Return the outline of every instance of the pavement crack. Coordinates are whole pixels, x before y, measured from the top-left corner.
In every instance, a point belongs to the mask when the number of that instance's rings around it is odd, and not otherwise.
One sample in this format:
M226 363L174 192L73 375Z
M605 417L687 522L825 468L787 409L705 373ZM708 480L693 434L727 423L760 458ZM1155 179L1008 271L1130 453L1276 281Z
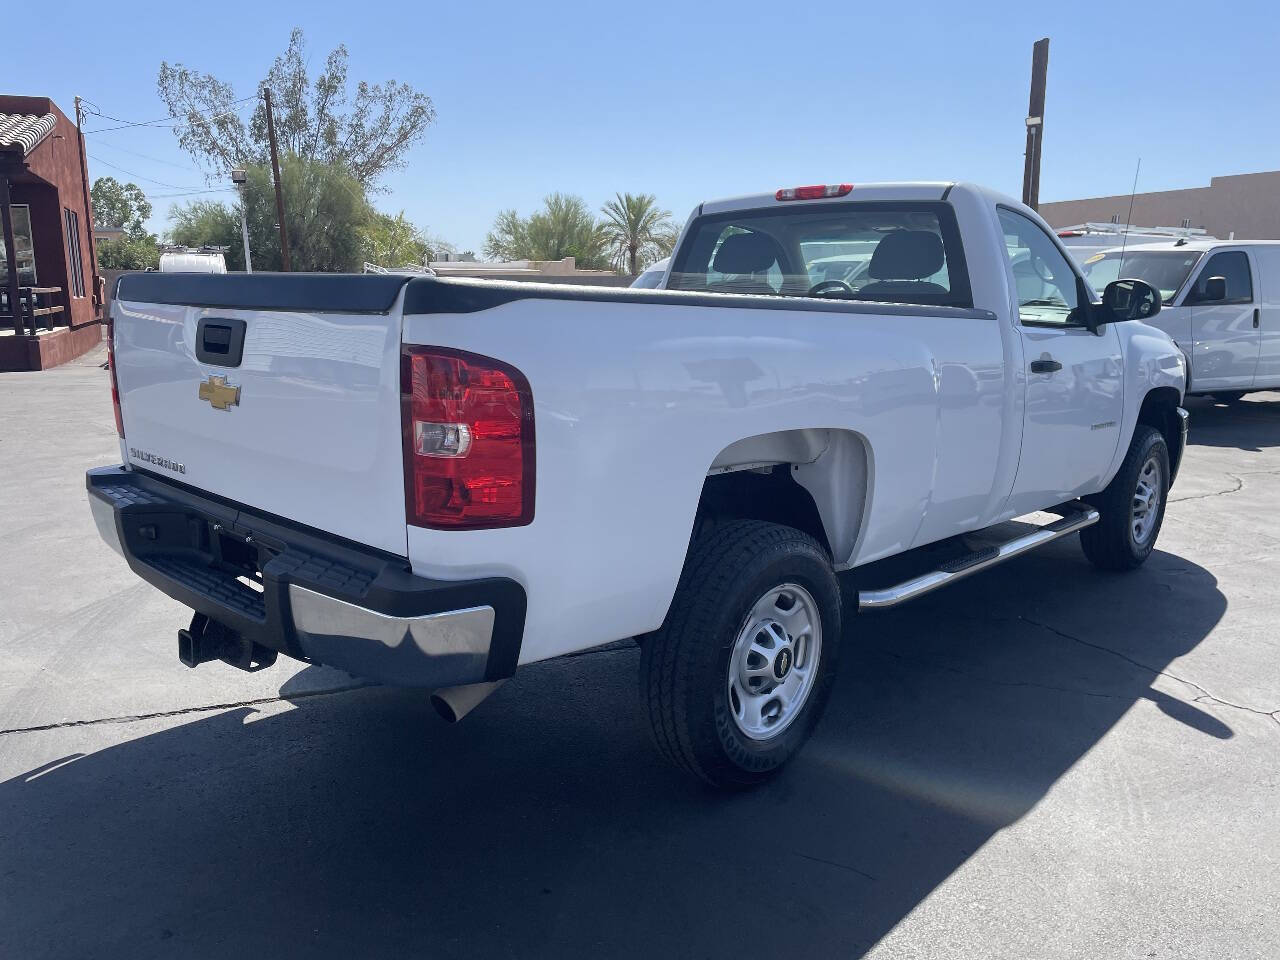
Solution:
M948 673L996 686L1010 688L1027 688L1092 698L1115 700L1126 700L1131 698L1115 694L1093 691L1076 687L1069 687L1022 680L1004 680L984 674L941 663L934 659L930 658L937 668ZM887 651L879 651L883 656L900 661L917 662L921 659Z
M212 712L284 702L289 702L316 697L338 694L368 687L367 682L345 686L266 697L217 704L203 705L139 714L64 721L32 726L0 729L0 735L21 734L68 728L109 724L122 724L192 714Z
M1244 481L1242 477L1229 473L1224 474L1235 482L1235 486L1231 489L1184 497L1170 498L1169 503L1177 503L1225 496L1240 492L1244 486Z
M850 865L835 861L802 853L798 851L793 851L794 855L806 860L838 868L855 874L868 880L875 882L878 878L864 871Z
M1207 701L1226 707L1270 718L1280 725L1280 710L1264 710L1237 703L1215 696L1200 684L1177 675L1151 666L1112 648L1087 640L1043 622L1021 615L1021 620L1072 642L1112 655L1156 676L1161 676L1185 685L1198 692L1198 696L1193 698L1193 702Z

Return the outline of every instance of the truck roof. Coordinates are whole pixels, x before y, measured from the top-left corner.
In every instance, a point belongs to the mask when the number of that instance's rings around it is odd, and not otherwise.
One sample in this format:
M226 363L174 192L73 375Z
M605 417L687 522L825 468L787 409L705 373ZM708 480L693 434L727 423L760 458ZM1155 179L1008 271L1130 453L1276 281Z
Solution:
M840 203L858 201L898 200L935 201L942 200L952 191L966 191L980 196L992 204L1009 206L1023 211L1027 209L1015 198L977 184L959 181L902 181L854 183L850 192L841 196L804 201L808 203ZM716 214L773 207L780 202L774 192L733 197L707 201L694 211L694 215Z
M1156 242L1146 241L1139 243L1130 243L1123 245L1123 250L1127 253L1131 252L1174 251L1207 252L1216 249L1226 247L1234 248L1264 246L1271 247L1280 246L1280 240L1233 240L1211 239L1182 239L1170 238ZM1098 252L1106 254L1119 252L1122 248L1119 243Z
M856 183L847 195L804 202L821 203L837 203L861 200L939 200L955 183L951 181L919 181L907 182ZM770 207L779 202L774 192L769 192L707 201L702 204L700 214L715 214Z

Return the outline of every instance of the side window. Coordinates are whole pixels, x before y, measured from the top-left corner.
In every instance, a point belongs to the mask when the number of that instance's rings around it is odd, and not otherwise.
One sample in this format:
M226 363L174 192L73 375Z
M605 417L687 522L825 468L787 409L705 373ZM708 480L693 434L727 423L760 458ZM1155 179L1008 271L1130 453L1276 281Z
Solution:
M1201 271L1191 292L1185 300L1189 303L1207 303L1205 288L1209 277L1225 277L1227 290L1225 300L1215 302L1226 303L1252 303L1253 295L1250 269L1247 255L1242 251L1226 251L1212 255Z
M1015 211L1000 207L998 214L1005 242L1005 247L1015 281L1020 320L1025 323L1046 323L1064 325L1073 322L1070 316L1078 304L1076 276L1067 259L1039 225Z

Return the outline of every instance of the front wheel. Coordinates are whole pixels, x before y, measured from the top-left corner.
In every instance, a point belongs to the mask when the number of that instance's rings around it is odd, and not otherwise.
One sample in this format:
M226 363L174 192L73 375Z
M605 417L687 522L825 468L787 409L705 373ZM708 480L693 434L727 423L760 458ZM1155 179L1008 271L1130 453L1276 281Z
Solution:
M802 531L768 522L730 521L695 538L665 624L642 645L640 693L657 750L675 765L722 789L748 786L765 780L797 753L818 722L831 691L841 630L840 589L824 548Z
M1101 515L1097 523L1081 531L1081 543L1087 558L1097 567L1109 570L1128 570L1141 565L1152 552L1162 524L1170 482L1170 469L1168 449L1163 436L1151 426L1138 425L1125 458L1118 473L1101 495L1088 499Z

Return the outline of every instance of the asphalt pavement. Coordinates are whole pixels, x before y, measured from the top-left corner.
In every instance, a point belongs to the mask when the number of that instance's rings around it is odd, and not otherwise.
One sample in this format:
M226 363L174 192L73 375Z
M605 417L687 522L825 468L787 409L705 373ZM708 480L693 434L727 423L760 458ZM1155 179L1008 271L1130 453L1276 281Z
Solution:
M1155 555L1137 573L1095 573L1072 537L895 611L859 616L848 625L836 693L812 743L782 776L759 790L725 797L687 781L655 756L641 722L634 646L530 666L456 727L438 720L421 692L361 685L343 673L284 661L252 676L217 663L190 670L177 661L175 636L189 614L140 580L98 539L87 508L82 471L120 460L101 354L55 370L0 378L0 957L483 957L1268 958L1280 956L1280 648L1280 394L1255 394L1233 408L1193 399L1191 442Z

